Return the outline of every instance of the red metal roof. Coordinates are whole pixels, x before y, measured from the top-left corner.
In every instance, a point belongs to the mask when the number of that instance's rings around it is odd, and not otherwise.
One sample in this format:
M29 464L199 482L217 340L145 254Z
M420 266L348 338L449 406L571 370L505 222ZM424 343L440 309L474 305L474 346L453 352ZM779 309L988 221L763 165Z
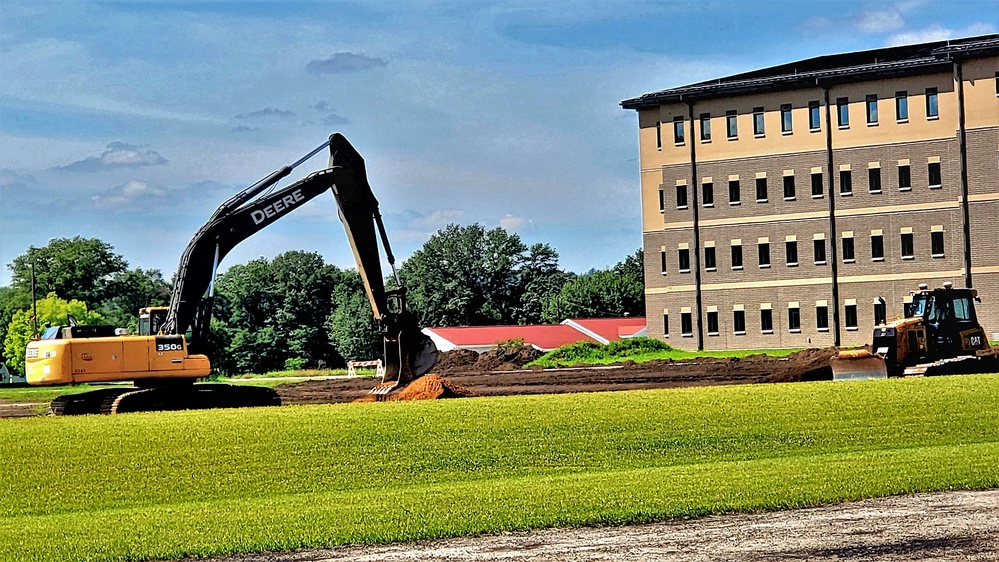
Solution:
M607 341L614 341L623 338L632 337L646 327L646 319L642 317L621 317L615 318L575 319L566 319L562 325L575 325L600 337Z
M485 346L491 346L503 341L522 338L525 343L546 351L576 342L585 341L598 342L584 333L568 325L553 325L503 326L443 327L424 329L442 339L462 348Z

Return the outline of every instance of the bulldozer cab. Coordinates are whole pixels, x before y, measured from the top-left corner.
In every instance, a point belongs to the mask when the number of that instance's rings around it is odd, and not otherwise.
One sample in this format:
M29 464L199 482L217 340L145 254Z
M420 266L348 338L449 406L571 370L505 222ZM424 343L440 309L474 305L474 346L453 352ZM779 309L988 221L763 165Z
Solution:
M978 293L972 289L954 289L947 287L920 294L920 302L914 309L914 315L921 308L920 316L924 319L929 343L936 355L948 357L968 350L969 346L975 348L979 347L979 342L966 341L968 332L980 330L973 302ZM913 300L916 305L916 295Z
M140 310L139 317L139 335L149 336L158 334L166 320L168 309L167 307L148 307Z

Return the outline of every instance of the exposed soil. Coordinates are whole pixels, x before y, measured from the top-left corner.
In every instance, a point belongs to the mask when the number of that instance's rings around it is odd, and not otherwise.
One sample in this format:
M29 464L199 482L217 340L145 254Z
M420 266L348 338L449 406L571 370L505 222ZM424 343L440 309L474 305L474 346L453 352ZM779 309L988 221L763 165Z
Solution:
M805 350L780 359L762 355L725 359L696 359L680 361L656 361L639 364L630 361L610 366L549 369L524 369L524 365L537 357L539 352L528 347L517 350L495 350L480 356L474 352L459 350L443 353L434 369L434 382L441 379L468 392L457 395L487 396L589 392L638 389L651 389L750 383L828 380L832 378L829 359L835 352L835 348ZM336 379L282 385L277 388L284 404L350 402L365 399L373 385L371 379ZM412 393L415 399L426 394L420 391ZM395 399L404 399L403 390L396 394ZM427 382L416 381L421 389Z
M999 489L973 492L963 491L911 495L861 501L836 505L767 513L718 515L694 519L625 527L603 528L553 529L426 542L267 554L221 558L208 562L261 562L408 561L463 562L495 560L553 562L617 562L651 560L666 562L807 560L825 562L848 560L898 562L915 560L953 562L999 561Z

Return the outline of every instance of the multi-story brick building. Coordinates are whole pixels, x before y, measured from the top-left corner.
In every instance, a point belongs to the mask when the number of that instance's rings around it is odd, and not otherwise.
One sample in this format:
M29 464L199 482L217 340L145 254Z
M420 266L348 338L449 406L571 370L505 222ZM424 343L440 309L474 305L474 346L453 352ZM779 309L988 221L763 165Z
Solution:
M972 38L825 56L652 93L621 102L624 108L638 110L648 333L686 349L766 348L864 344L878 320L902 315L910 293L918 284L972 286L980 291L979 319L993 339L999 330L999 34Z

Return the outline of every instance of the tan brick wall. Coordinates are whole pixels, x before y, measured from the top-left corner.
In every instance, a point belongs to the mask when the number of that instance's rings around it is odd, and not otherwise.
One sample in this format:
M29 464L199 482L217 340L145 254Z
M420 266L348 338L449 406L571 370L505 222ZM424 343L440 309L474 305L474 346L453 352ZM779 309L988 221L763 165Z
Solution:
M903 315L903 299L921 283L965 285L959 149L956 127L956 92L944 74L841 86L830 96L849 95L851 104L851 130L834 129L833 168L828 170L825 151L805 142L802 152L787 152L786 137L777 145L751 135L751 116L740 110L740 141L725 141L724 108L763 105L767 110L767 137L779 135L779 106L785 96L799 109L818 94L810 89L784 94L706 102L694 113L711 110L713 132L712 149L698 145L697 178L672 144L672 124L663 127L664 156L652 182L643 180L643 207L654 201L655 218L645 221L645 256L648 330L651 337L663 337L663 309L669 309L670 345L695 350L698 321L704 322L704 348L709 349L820 346L833 344L831 269L832 244L836 244L840 285L839 314L842 345L867 344L874 325L874 301L883 297L889 318ZM984 301L978 307L980 319L988 334L999 333L999 134L999 115L992 111L991 124L967 131L973 280ZM695 251L702 259L702 309L699 317L695 305L695 275L678 271L678 249L686 244L693 268ZM700 248L693 247L693 207L706 177L714 184L714 205L707 208L698 200ZM879 125L869 128L864 121L863 91L881 95ZM939 87L941 115L936 121L925 118L923 94L926 87ZM909 123L896 123L892 95L899 89L909 90ZM982 124L996 98L977 94L972 98L977 124ZM816 330L815 308L818 301L828 301L830 331ZM826 239L826 264L813 263L813 238L819 233ZM760 303L772 306L773 334L760 332ZM855 330L846 330L844 306L849 299L856 301L858 324ZM788 330L788 303L798 303L802 328L795 334ZM823 174L823 196L814 200L811 194L811 170L819 167ZM884 242L884 260L872 260L871 235L880 229ZM783 200L784 171L793 169L796 191L794 200ZM770 268L758 267L758 239L769 238ZM908 160L912 188L898 189L898 162ZM843 233L853 233L855 260L845 264L842 254ZM944 256L931 256L931 230L943 230ZM731 240L742 240L743 269L732 269ZM867 172L872 166L881 169L881 193L870 193ZM911 231L915 250L910 260L901 256L901 233ZM678 179L687 184L688 208L677 210L675 194ZM747 333L736 335L733 329L733 308L744 309ZM852 178L852 195L840 194L840 169L848 165ZM788 266L785 251L788 236L797 239L798 265ZM704 247L714 244L717 270L703 271ZM828 208L830 195L835 198L837 240L830 238ZM687 307L692 311L692 336L681 335L681 311ZM941 187L929 187L929 162L940 162ZM737 206L729 203L729 180L738 176L741 197ZM718 311L719 333L709 336L706 324L708 310ZM767 177L767 200L756 201L756 177ZM795 113L795 135L807 133L807 115ZM698 128L685 123L687 142L697 142ZM665 192L665 210L658 211L659 189ZM679 108L665 106L658 116L676 114ZM662 275L660 254L665 247L667 272ZM833 193L824 192L833 178Z

